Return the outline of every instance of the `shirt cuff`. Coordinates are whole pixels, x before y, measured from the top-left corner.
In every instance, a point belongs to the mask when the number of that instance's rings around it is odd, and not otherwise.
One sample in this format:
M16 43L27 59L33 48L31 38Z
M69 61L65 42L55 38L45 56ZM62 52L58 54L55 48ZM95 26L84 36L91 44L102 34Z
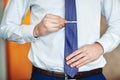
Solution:
M112 35L112 37L107 35L105 35L98 40L96 42L100 43L104 50L104 53L110 52L114 49L119 45L119 38L118 37L114 35L114 39Z
M22 25L22 35L26 43L27 42L34 42L36 39L33 34L34 29L35 25Z

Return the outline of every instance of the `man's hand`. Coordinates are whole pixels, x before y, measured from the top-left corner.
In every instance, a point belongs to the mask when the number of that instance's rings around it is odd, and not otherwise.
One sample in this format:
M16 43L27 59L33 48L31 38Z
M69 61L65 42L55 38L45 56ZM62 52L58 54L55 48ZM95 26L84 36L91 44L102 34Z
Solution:
M46 35L52 32L56 32L57 31L63 27L64 27L64 26L66 22L66 20L59 16L51 14L49 14L45 15L45 16L40 23L37 24L34 29L34 33L33 33L35 37L42 36Z
M77 50L66 57L67 62L67 66L68 65L71 67L77 67L78 68L88 63L92 62L96 60L102 55L104 51L103 52L103 47L98 43L94 43L96 44L89 44L82 47Z

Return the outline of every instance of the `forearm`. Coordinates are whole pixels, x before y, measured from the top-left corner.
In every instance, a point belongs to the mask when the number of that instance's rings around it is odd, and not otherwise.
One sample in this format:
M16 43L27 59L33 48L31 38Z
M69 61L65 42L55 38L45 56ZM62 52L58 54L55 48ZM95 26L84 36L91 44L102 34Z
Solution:
M102 45L104 49L104 53L112 51L114 49L119 45L120 41L120 30L119 32L120 28L120 1L118 0L103 0L102 10L102 14L105 16L107 24L108 29L107 30L103 36L98 40L96 41L98 42Z
M33 42L35 39L33 35L33 33L34 25L15 25L11 24L5 25L6 24L1 24L0 32L1 30L0 35L4 40L16 41L14 42L22 43L29 42Z

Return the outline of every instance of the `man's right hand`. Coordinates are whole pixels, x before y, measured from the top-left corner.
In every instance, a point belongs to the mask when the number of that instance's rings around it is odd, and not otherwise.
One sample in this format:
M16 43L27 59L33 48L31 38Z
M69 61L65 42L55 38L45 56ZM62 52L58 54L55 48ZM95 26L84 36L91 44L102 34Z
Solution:
M39 23L35 26L33 34L34 34L34 37L37 37L46 35L52 32L55 32L59 30L64 27L67 21L63 18L59 16L51 14L49 14L45 15L45 16L40 23Z

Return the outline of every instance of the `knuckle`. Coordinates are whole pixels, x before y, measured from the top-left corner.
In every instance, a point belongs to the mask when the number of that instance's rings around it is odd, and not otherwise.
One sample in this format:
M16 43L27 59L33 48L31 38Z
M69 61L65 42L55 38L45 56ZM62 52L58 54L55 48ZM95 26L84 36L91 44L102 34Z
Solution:
M49 14L46 14L45 17L49 17Z
M76 60L80 59L80 56L78 56L75 58Z
M60 29L58 28L57 28L53 31L58 31Z
M46 23L45 28L47 32L50 31L50 28L46 26L48 25Z
M61 25L59 24L57 24L57 27L61 27Z
M87 49L85 45L82 49L84 51L88 50Z
M78 56L82 57L86 55L86 53L82 53L84 52L78 54L80 55Z
M56 15L57 18L62 18L60 16Z
M87 64L87 62L85 62L81 65L83 65Z
M47 18L45 16L44 21L47 21Z
M89 55L91 55L89 51L87 49L84 54L87 55L91 56Z
M45 22L44 24L47 29L48 27L47 28L48 24L48 23Z
M59 28L57 28L53 30L55 32L59 31Z
M88 61L89 59L90 61L94 59L90 57L88 57Z
M72 60L71 58L71 62L74 62L75 61L74 57Z
M46 22L48 22L48 18L45 17L43 21Z
M47 27L46 30L48 32L52 31L50 29L50 28Z
M79 65L80 64L78 60L75 64L75 65Z

